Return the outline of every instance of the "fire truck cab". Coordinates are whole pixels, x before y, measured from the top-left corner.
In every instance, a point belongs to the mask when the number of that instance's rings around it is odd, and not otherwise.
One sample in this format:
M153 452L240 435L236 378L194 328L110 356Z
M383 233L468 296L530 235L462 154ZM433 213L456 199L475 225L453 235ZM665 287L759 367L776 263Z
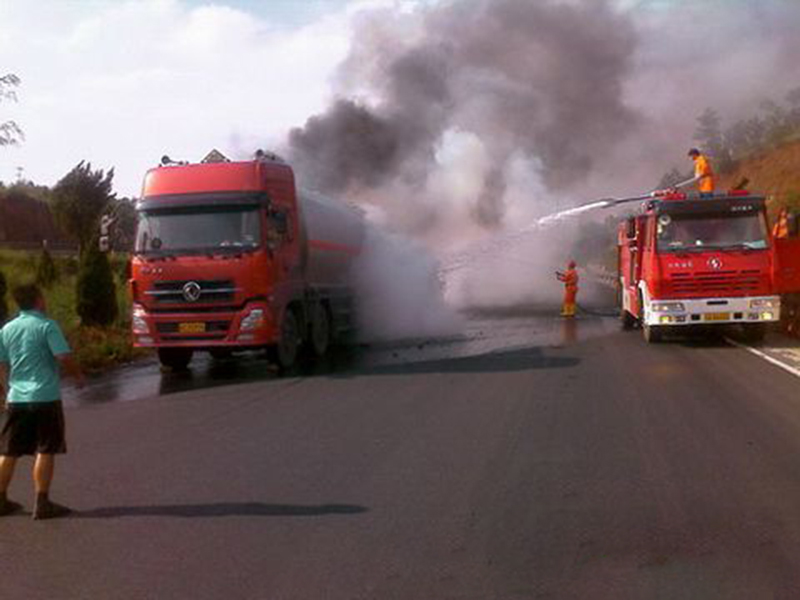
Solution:
M640 325L648 342L658 342L665 332L701 326L735 326L750 340L762 339L768 325L779 320L781 312L781 273L793 272L793 266L778 252L767 223L765 198L745 191L712 194L670 193L646 202L639 214L628 218L620 224L618 235L618 268L620 316L624 328ZM790 251L796 255L793 247L785 246L784 256Z

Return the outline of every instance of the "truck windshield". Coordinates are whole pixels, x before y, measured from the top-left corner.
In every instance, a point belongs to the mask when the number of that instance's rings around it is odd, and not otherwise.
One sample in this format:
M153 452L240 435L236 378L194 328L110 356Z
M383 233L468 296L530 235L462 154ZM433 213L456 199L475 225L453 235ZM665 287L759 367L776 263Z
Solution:
M767 249L766 225L763 216L759 213L729 214L723 215L659 215L657 219L657 247L659 252L671 252L710 249Z
M260 213L257 208L245 207L235 207L222 209L218 207L200 208L201 207L162 209L139 212L135 249L136 253L162 253L238 251L253 249L259 246L261 237Z

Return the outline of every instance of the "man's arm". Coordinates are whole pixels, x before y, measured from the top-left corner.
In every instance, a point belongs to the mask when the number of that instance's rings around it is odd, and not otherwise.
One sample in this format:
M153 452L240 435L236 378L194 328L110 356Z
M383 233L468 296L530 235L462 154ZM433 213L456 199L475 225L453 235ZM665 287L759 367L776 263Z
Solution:
M68 377L74 379L75 384L78 388L82 388L85 384L85 377L79 365L71 353L65 353L56 356L63 373Z
M0 406L5 405L8 388L8 363L4 362L0 362Z

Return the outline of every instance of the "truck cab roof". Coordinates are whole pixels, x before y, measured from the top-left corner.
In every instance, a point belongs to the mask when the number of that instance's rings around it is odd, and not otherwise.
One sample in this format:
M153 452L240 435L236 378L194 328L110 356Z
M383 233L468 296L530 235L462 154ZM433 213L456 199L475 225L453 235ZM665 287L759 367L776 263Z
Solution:
M735 214L760 212L764 210L766 200L764 196L752 194L746 191L735 191L710 194L690 193L685 194L681 193L669 194L657 199L647 202L645 206L645 213L660 215L664 214L673 215L699 214L720 214L731 213Z

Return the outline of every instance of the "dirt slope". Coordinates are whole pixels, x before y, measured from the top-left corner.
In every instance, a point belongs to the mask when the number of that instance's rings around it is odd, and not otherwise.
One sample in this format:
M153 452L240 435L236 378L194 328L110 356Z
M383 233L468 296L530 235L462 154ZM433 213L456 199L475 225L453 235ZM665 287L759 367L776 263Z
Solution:
M732 173L721 176L718 189L723 190L735 185L745 176L749 179L748 189L754 192L766 194L779 202L783 201L792 193L800 194L800 141L795 141L768 152L753 157L742 162Z

